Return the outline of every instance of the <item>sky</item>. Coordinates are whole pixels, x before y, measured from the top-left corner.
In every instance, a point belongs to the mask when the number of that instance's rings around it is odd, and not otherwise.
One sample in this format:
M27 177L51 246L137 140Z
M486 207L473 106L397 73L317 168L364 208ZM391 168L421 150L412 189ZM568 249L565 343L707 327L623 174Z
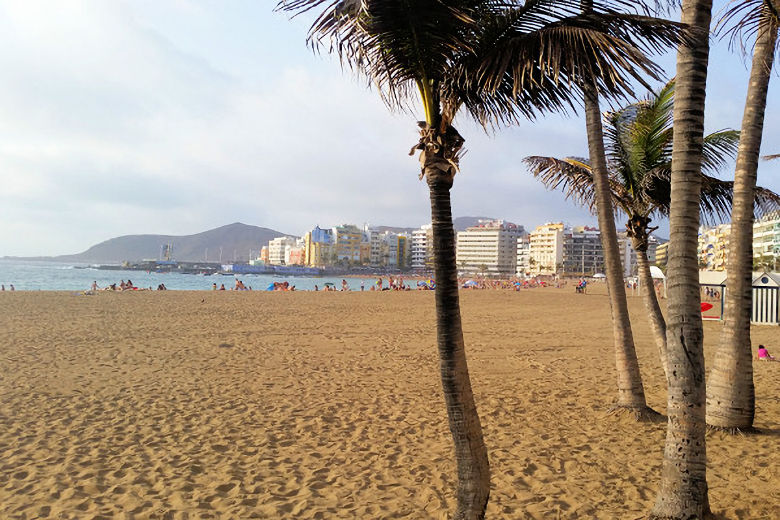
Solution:
M313 53L305 41L310 19L273 12L274 1L114 0L0 1L0 256L70 255L106 239L127 234L193 234L237 221L299 235L317 225L324 227L347 223L415 227L430 222L427 186L418 179L418 159L406 155L418 138L416 123L420 111L390 113L376 92L326 54ZM548 221L595 225L597 218L534 181L521 162L527 155L587 156L583 117L554 115L489 134L464 116L454 123L466 140L466 153L452 191L453 215L500 217L531 229ZM727 42L714 40L709 74L706 131L740 127L750 62L728 49ZM775 73L770 89L762 153L780 153L780 80ZM780 160L760 164L759 184L780 192ZM670 77L674 70L674 53L658 58ZM661 221L659 235L668 237L668 225ZM733 167L722 172L723 179L733 175ZM725 2L716 0L716 13Z

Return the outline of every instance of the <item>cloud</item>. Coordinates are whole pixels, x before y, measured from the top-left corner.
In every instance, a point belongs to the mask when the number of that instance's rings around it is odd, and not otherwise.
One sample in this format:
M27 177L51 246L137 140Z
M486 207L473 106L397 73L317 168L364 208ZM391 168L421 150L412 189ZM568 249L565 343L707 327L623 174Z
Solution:
M0 256L73 253L115 235L141 233L188 234L236 221L274 228L287 233L302 233L317 224L327 226L348 222L416 226L430 221L427 187L417 179L418 162L406 154L417 139L414 113L390 114L375 93L328 58L315 56L305 46L305 20L290 21L255 3L138 2L5 2L0 5L0 29L6 44L0 48L0 222ZM499 216L530 227L552 220L594 224L596 218L544 188L527 173L521 162L526 155L586 155L584 124L580 118L550 117L490 135L463 117L456 121L469 149L452 193L454 214ZM740 62L716 52L707 125L738 126L748 74L719 81L718 70ZM778 165L764 164L758 178L779 189ZM778 119L768 117L765 144L780 149L768 137L780 133ZM778 110L778 98L770 96L770 110Z

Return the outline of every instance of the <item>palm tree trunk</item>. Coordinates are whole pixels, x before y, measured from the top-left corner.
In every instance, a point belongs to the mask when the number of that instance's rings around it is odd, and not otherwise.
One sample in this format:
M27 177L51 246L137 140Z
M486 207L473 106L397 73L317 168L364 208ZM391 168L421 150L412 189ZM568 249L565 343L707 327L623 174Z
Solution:
M682 0L682 21L692 29L691 39L678 46L676 88L674 107L674 131L672 155L669 259L668 263L667 378L667 410L668 420L660 487L650 518L661 519L700 519L710 514L706 476L705 401L704 357L697 255L704 118L712 0Z
M778 32L778 26L768 12L764 11L765 24L759 30L755 48L736 164L731 231L727 264L727 285L724 322L720 344L709 379L707 391L707 424L731 431L752 429L755 413L755 395L753 377L750 320L752 296L752 272L753 258L752 251L754 194L768 90Z
M437 336L441 376L451 432L454 440L458 477L456 520L480 520L484 518L490 490L490 477L488 456L470 382L460 315L455 247L455 240L450 201L451 176L432 165L425 165L424 170L430 191L434 259Z
M658 415L647 406L628 312L624 281L607 173L606 156L603 141L603 131L597 91L593 84L584 85L586 120L590 160L594 181L598 219L605 264L613 327L613 332L618 380L618 399L615 407L629 409L640 419L651 418Z
M666 323L658 301L647 255L647 250L636 238L632 238L632 244L637 256L638 273L641 285L642 295L648 313L648 317L655 341L659 351L659 357L663 369L666 375L667 369L666 336Z

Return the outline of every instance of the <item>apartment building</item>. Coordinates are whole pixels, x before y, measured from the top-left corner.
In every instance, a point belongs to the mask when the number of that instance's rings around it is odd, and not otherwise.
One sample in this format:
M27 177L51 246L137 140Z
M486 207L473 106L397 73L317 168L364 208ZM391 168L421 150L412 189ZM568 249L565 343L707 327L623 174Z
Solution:
M346 224L332 228L333 242L333 254L336 262L344 262L361 263L361 243L363 240L363 231L354 225Z
M773 271L777 271L780 266L780 211L776 211L766 215L754 223L753 228L753 262L756 267Z
M433 270L432 224L426 224L411 233L410 259L410 265L413 270L418 271Z
M563 261L564 224L561 221L556 223L547 223L537 227L530 235L529 240L529 271L531 275L546 274L555 274Z
M456 259L459 271L465 274L478 274L497 277L508 277L515 274L517 267L517 239L525 234L524 228L515 224L501 220L479 220L478 224L457 233Z
M556 271L564 275L585 276L591 276L597 273L604 273L604 259L599 228L584 226L577 226L572 228L564 229L563 238L563 255L562 270Z
M624 277L628 278L636 275L638 271L636 252L633 248L631 239L627 234L625 230L618 232L618 242L620 253L621 262L624 270ZM649 264L652 265L656 263L657 252L659 245L666 242L651 234L648 238L648 244L647 255Z
M304 236L304 265L311 267L322 267L330 263L333 252L333 234L331 229L322 229L317 226Z
M699 269L710 271L726 271L726 265L731 226L730 224L722 224L715 226L703 226L699 227L698 243Z
M295 238L285 236L272 239L269 243L268 250L268 257L269 255L268 263L274 265L285 265L286 261L289 257L289 249L295 247L297 242Z
M516 276L522 277L530 274L530 239L529 235L525 235L517 238L517 253Z

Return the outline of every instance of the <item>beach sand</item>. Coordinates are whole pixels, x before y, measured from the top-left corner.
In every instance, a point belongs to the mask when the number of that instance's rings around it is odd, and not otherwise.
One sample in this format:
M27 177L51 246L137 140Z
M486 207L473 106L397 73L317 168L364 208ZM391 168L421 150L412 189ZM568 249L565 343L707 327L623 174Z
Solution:
M444 519L454 504L454 461L438 374L432 293L340 293L168 292L78 294L68 293L1 293L0 307L0 518L245 519L370 519L377 518ZM574 288L462 292L463 323L472 379L490 456L493 483L487 518L570 518L639 519L651 509L659 483L666 424L639 424L627 417L607 414L617 392L608 302L599 284L587 295L574 295ZM712 510L730 519L775 519L780 509L780 363L754 362L759 437L708 433L708 477ZM663 376L639 297L629 297L634 330L649 405L664 412L666 400ZM774 355L780 354L778 327L753 327L753 343L765 342ZM705 322L706 356L711 361L721 324Z

